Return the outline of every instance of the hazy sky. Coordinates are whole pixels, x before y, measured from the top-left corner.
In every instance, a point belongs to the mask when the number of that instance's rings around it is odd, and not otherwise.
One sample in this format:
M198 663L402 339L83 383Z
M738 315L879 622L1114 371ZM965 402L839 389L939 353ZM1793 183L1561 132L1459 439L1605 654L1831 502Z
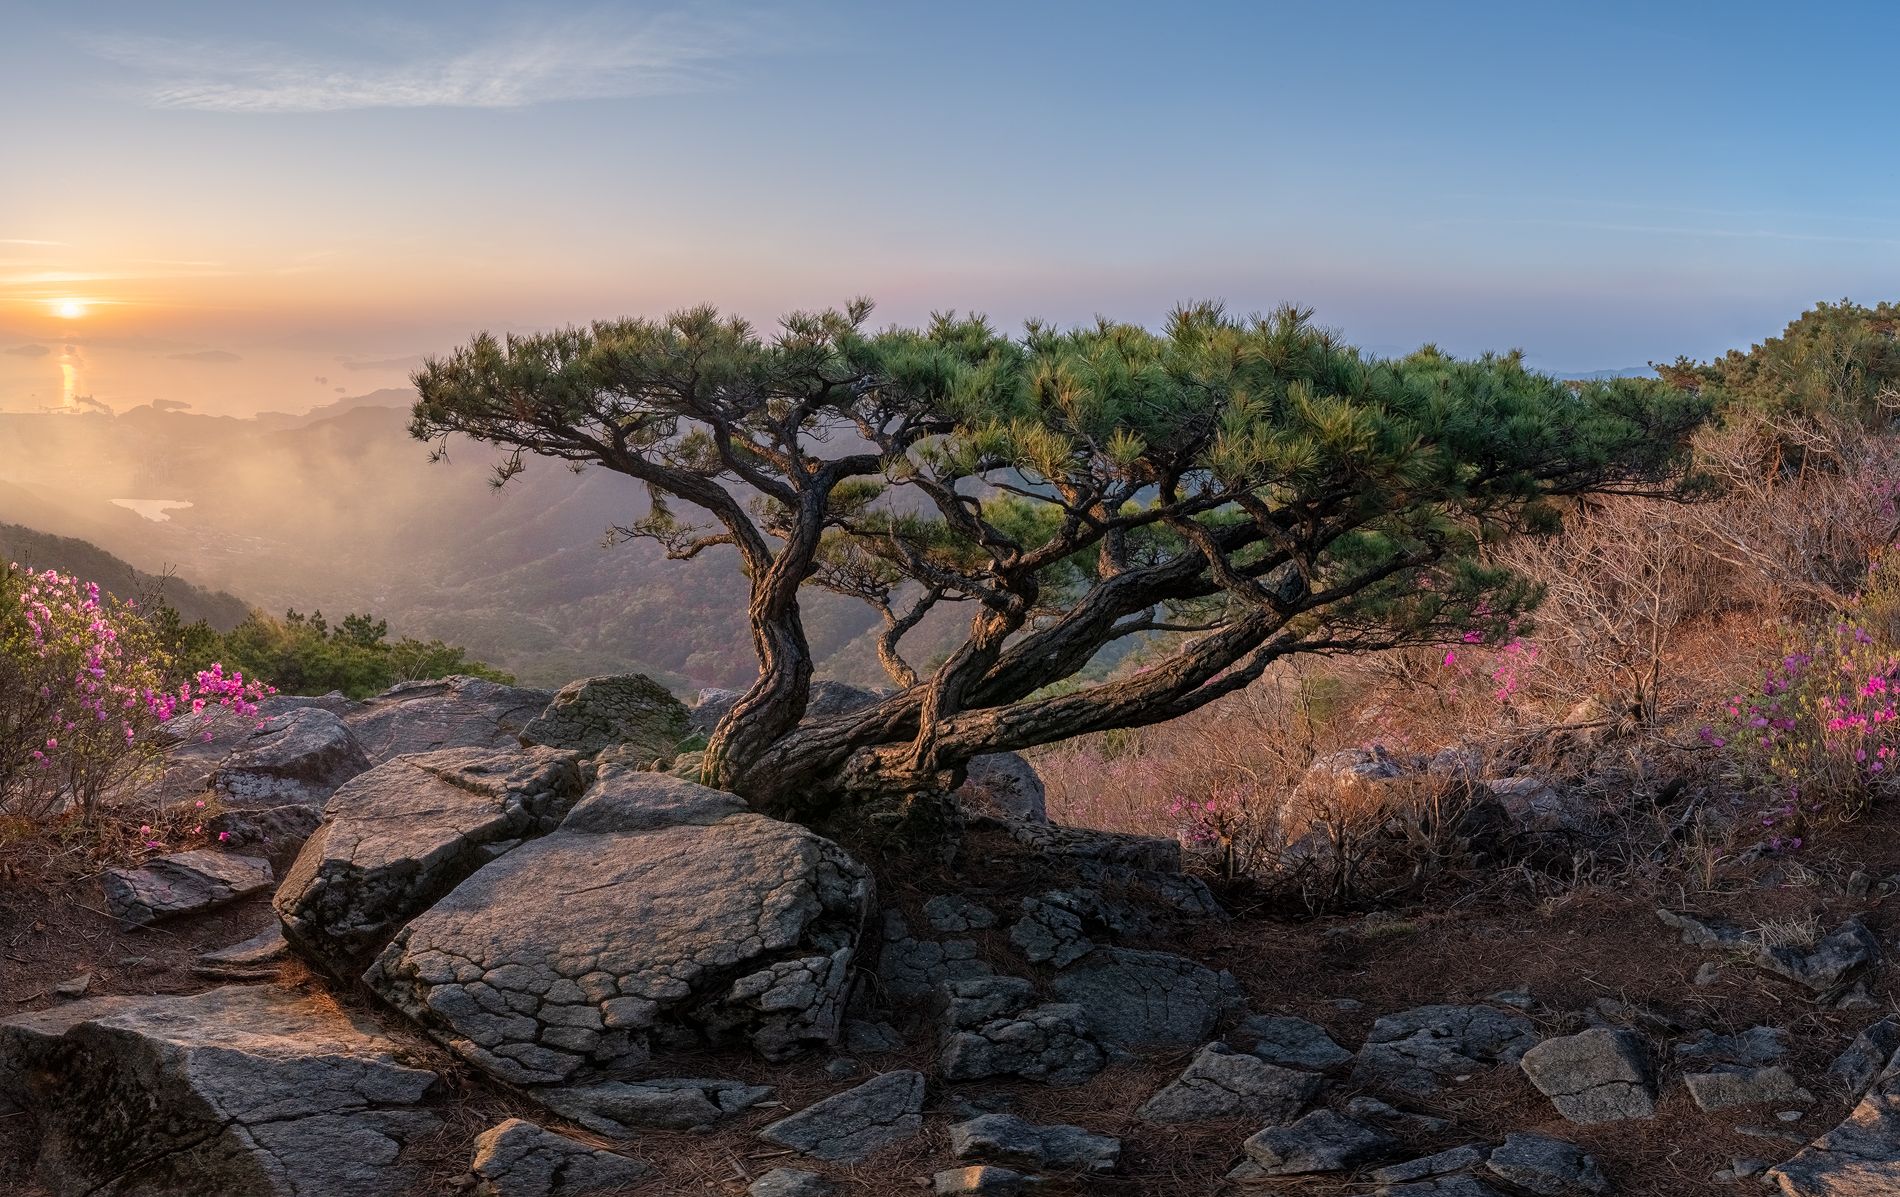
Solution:
M1083 3L533 4L39 3L13 0L0 39L0 407L31 407L87 393L115 406L164 398L215 411L302 407L399 381L414 358L482 328L528 327L712 301L757 317L872 294L884 319L916 320L934 308L980 309L999 319L1159 318L1176 300L1211 295L1245 310L1297 299L1360 344L1395 352L1432 339L1461 352L1518 346L1552 370L1611 368L1747 344L1821 297L1890 298L1900 289L1900 190L1889 93L1900 14L1881 5L1464 3Z

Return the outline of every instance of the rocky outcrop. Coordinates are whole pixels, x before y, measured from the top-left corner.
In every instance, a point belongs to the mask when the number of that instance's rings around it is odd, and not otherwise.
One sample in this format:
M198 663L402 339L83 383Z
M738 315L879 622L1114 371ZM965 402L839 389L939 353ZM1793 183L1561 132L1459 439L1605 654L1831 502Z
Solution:
M167 804L208 790L213 771L264 724L279 717L305 709L323 710L342 719L359 706L338 692L321 696L270 695L256 704L256 712L242 716L227 706L211 705L201 711L181 713L157 727L151 742L166 749L162 775L140 792L143 799Z
M421 1104L437 1082L435 1073L403 1063L398 1047L375 1028L339 1014L333 1004L263 987L235 987L195 995L96 999L0 1022L0 1098L25 1108L38 1126L40 1180L58 1197L98 1194L145 1197L179 1194L243 1194L261 1197L378 1197L410 1190L419 1175L405 1148L439 1124Z
M979 957L977 944L970 939L928 940L914 937L900 911L888 910L884 915L882 945L878 961L878 977L889 995L896 998L914 998L933 994L942 984L992 975L993 969Z
M1006 1075L1058 1085L1078 1084L1102 1071L1108 1056L1096 1040L1087 1011L1075 1003L1036 1003L1035 987L1020 977L990 977L944 985L945 1029L938 1057L944 1080L966 1081Z
M759 1139L823 1160L858 1163L883 1148L913 1138L921 1131L925 1084L923 1075L912 1070L884 1074L845 1092L834 1095L761 1129Z
M512 842L551 831L581 794L582 780L574 755L549 749L492 750L463 748L395 759L356 777L330 798L324 823L305 845L273 900L287 938L299 952L334 975L353 978L395 932Z
M664 775L609 771L553 833L508 851L407 922L364 977L373 989L454 1051L498 1078L521 1085L579 1082L589 1068L638 1062L658 1043L745 1041L772 1060L836 1036L847 977L872 896L869 875L836 845L801 827L745 812L739 798Z
M1526 1050L1519 1064L1540 1092L1551 1099L1559 1114L1571 1122L1586 1124L1654 1116L1656 1090L1642 1039L1630 1031L1596 1027L1571 1036L1548 1039Z
M459 675L437 680L402 683L362 704L344 718L373 762L383 763L399 756L459 748L499 750L519 747L519 732L548 706L555 695L545 690L522 688Z
M1180 844L1174 839L1103 831L1012 819L996 821L1014 841L1033 852L1068 868L1091 865L1116 867L1140 871L1179 874L1183 868Z
M108 911L128 925L145 925L186 914L205 911L270 887L274 879L270 863L262 859L208 850L198 850L156 857L133 869L107 869L100 879Z
M1469 1075L1500 1063L1515 1063L1539 1040L1532 1022L1521 1014L1486 1006L1435 1005L1416 1008L1380 1018L1374 1024L1352 1070L1355 1080L1402 1093L1422 1095L1436 1091L1442 1078Z
M647 1164L617 1153L592 1147L515 1117L495 1126L477 1138L471 1167L474 1197L618 1197L653 1171Z
M344 783L371 767L371 762L357 738L336 714L317 707L303 707L269 719L238 744L210 775L208 785L228 807L246 808L300 805L319 807Z
M522 743L569 750L591 757L611 747L620 750L621 757L642 767L649 762L670 763L680 742L689 735L689 710L664 687L641 673L586 678L569 683L520 731Z

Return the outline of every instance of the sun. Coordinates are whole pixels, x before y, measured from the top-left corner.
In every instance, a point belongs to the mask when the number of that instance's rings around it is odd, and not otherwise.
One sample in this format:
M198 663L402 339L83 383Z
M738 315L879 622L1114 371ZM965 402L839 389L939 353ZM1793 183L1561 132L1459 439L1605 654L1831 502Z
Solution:
M87 311L87 304L82 300L75 298L66 298L53 301L52 306L53 313L59 318L71 320L83 317Z

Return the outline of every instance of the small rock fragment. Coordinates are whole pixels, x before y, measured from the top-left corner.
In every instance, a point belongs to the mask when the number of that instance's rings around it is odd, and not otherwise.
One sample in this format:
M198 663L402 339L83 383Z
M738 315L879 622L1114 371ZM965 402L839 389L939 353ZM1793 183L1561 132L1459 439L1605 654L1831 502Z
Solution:
M1287 1067L1323 1071L1352 1059L1352 1054L1335 1042L1323 1028L1306 1020L1289 1016L1256 1015L1243 1020L1234 1031L1236 1042L1251 1042L1250 1053L1270 1063Z
M518 1118L506 1120L477 1138L471 1170L476 1181L474 1191L477 1197L598 1197L620 1191L651 1173L649 1165L610 1151L597 1149Z
M828 1179L816 1173L788 1168L776 1168L754 1179L747 1189L748 1197L832 1197L837 1187Z
M53 991L56 996L67 999L74 999L85 996L92 982L92 974L88 972L79 974L56 984Z
M1526 1075L1568 1121L1585 1124L1654 1116L1656 1092L1641 1039L1631 1031L1596 1028L1570 1036L1548 1039L1527 1050L1519 1063Z
M1832 1084L1851 1099L1857 1099L1900 1047L1900 1016L1887 1016L1864 1028L1849 1047L1829 1067L1827 1075Z
M1488 1152L1479 1146L1466 1145L1403 1163L1378 1169L1371 1174L1371 1179L1376 1182L1386 1184L1414 1181L1461 1171L1478 1165L1486 1159Z
M1112 1173L1119 1159L1122 1145L1117 1138L1092 1133L1072 1124L1037 1125L1011 1114L988 1113L951 1126L951 1152L958 1160L987 1160L1033 1168L1094 1173Z
M936 931L952 933L986 929L996 925L997 917L989 908L960 895L939 895L928 900L923 907L925 918Z
M772 1089L734 1080L697 1078L666 1078L631 1082L609 1081L588 1085L532 1088L527 1092L547 1108L601 1135L626 1136L638 1128L685 1130L706 1128L748 1109L771 1096Z
M1399 1143L1389 1135L1327 1109L1317 1110L1288 1125L1264 1128L1244 1142L1243 1151L1265 1176L1280 1176L1344 1170L1370 1162L1397 1149Z
M856 1087L823 1100L761 1129L758 1138L823 1160L858 1163L882 1148L914 1137L921 1131L925 1081L921 1073L906 1070L883 1074Z
M1011 1169L992 1166L973 1166L943 1170L936 1173L932 1182L932 1193L940 1197L1010 1197L1023 1192L1032 1179Z
M1293 1120L1309 1103L1323 1083L1318 1075L1272 1065L1254 1055L1235 1052L1224 1043L1213 1042L1202 1049L1179 1078L1155 1094L1136 1113L1144 1122L1164 1124L1198 1122L1213 1118L1247 1116L1277 1124Z
M101 879L107 908L114 916L131 925L144 925L185 914L210 909L270 887L275 879L268 860L204 850L197 850L153 858L137 869L107 869Z
M1513 1133L1488 1157L1487 1168L1504 1180L1543 1197L1567 1197L1572 1194L1607 1194L1613 1191L1595 1159L1573 1144L1542 1135Z
M1790 1102L1813 1102L1813 1095L1799 1086L1792 1074L1779 1065L1759 1068L1732 1067L1710 1072L1684 1075L1685 1083L1698 1107L1706 1113L1741 1105L1782 1104Z

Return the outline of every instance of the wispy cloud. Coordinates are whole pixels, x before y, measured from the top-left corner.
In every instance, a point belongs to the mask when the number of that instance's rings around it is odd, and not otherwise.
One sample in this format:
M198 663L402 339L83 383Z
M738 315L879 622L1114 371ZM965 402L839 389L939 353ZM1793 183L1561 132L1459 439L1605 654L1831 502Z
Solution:
M730 62L783 46L783 21L767 11L739 18L681 12L640 19L602 16L505 31L451 51L420 51L405 58L391 58L386 50L365 60L314 58L271 45L240 45L132 35L94 39L92 50L140 76L136 94L149 106L233 113L308 113L368 109L441 107L514 108L556 101L636 97L698 89L724 82Z
M31 246L49 247L66 245L64 242L50 240L23 238L0 238L0 245Z

